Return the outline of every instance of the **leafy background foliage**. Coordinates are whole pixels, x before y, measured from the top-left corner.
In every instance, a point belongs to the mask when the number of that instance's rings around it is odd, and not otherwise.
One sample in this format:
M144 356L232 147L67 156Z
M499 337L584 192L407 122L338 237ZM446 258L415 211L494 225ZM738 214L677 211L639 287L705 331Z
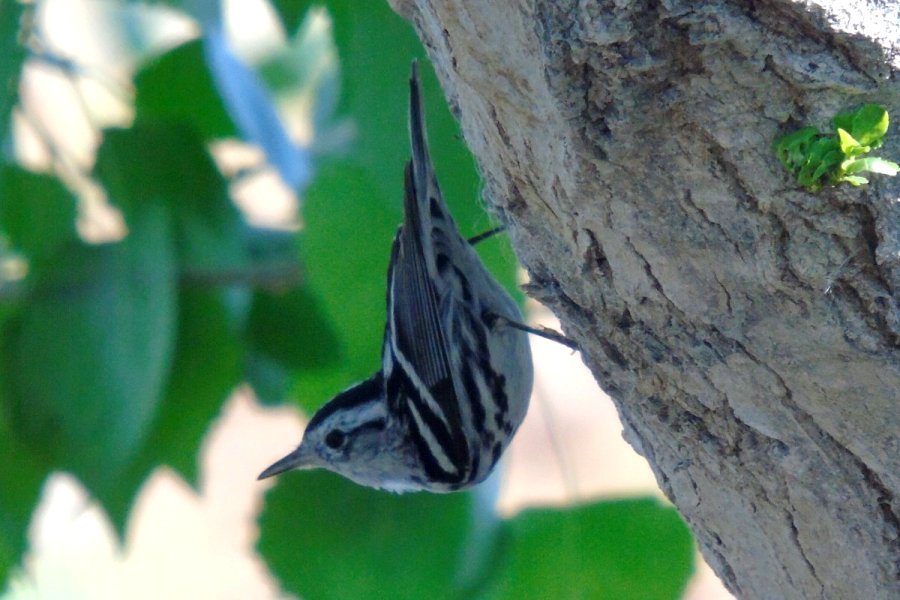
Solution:
M229 183L209 154L209 143L245 132L249 123L223 97L209 68L209 39L189 41L144 63L133 76L135 117L130 127L104 130L90 178L102 187L127 224L124 239L88 244L74 227L81 199L57 174L28 172L6 151L0 170L0 266L28 264L24 278L0 267L0 493L0 583L21 559L27 527L43 481L54 470L75 473L122 530L138 488L157 465L169 465L193 483L199 444L227 397L242 382L249 382L265 403L297 402L310 412L339 390L377 369L384 318L385 275L391 238L401 218L401 172L408 155L405 124L409 59L425 55L411 28L382 2L327 1L325 5L332 20L341 73L320 86L317 126L343 117L354 125L353 141L337 153L297 148L297 160L308 160L314 175L302 196L302 233L269 230L249 224L230 196ZM286 590L306 598L415 597L673 598L682 591L692 568L692 542L675 510L645 499L610 501L576 508L530 510L504 521L493 513L489 490L448 495L392 495L359 488L326 472L283 478L268 496L261 520L258 550ZM466 236L491 226L479 203L476 171L433 77L427 68L424 85L434 157L448 202ZM0 139L11 148L11 119L23 66L28 56L22 44L33 8L16 1L0 3ZM294 83L315 45L301 35L310 2L281 0L273 3L295 51L257 66L273 93ZM478 246L488 266L516 294L513 254L502 236ZM193 15L210 28L209 13ZM164 3L176 9L190 9L173 0Z

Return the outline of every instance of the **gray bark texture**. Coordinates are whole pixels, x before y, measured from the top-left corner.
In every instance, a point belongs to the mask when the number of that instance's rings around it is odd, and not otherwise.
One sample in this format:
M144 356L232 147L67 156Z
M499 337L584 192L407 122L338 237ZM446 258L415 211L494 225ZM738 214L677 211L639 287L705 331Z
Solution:
M742 598L900 598L900 307L900 177L873 176L868 187L837 186L814 194L803 191L775 159L773 140L806 124L829 130L833 115L873 101L900 118L900 9L897 1L685 0L390 0L395 10L413 23L424 42L484 178L486 199L509 226L515 250L532 279L528 291L555 311L600 385L616 401L627 440L649 461L662 488L693 529L706 558L733 593ZM900 159L900 128L894 127L877 156Z

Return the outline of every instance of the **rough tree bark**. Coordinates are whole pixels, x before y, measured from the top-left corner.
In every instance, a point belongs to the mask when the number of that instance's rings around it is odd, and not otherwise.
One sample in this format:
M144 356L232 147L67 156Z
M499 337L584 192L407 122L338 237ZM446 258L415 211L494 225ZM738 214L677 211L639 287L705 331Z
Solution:
M413 22L425 43L485 180L487 198L510 226L514 247L532 279L531 290L557 313L600 385L616 400L627 440L648 459L663 489L692 527L704 554L732 592L746 598L900 598L900 409L900 302L900 178L879 177L867 188L838 187L811 194L798 188L775 159L771 145L777 136L805 124L826 128L832 115L874 101L900 118L900 10L896 1L686 0L391 0L396 11ZM896 126L879 154L897 160L900 150Z

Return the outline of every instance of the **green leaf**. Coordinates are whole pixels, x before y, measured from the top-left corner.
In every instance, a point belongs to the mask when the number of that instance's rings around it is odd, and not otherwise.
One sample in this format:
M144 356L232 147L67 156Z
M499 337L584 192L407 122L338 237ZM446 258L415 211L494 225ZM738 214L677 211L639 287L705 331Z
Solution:
M146 479L157 466L168 465L177 471L189 482L195 484L200 449L204 438L226 399L241 381L239 338L235 319L224 298L225 293L219 290L201 290L189 289L180 291L178 299L177 341L175 346L171 370L156 417L152 423L137 455L114 486L101 492L98 497L119 530L123 529L133 500Z
M193 210L199 212L217 207L223 196L227 197L225 183L208 153L204 144L194 129L183 123L140 123L129 129L108 129L103 132L103 141L97 153L95 172L103 181L108 191L120 204L127 214L145 202L164 201L171 209L179 209L186 204Z
M480 193L481 189L473 160L461 136L458 124L449 110L441 89L411 25L390 10L386 3L361 3L350 0L332 0L326 4L334 19L334 33L341 60L342 87L341 108L351 115L357 127L357 138L348 156L348 162L361 166L400 213L403 196L403 169L410 156L409 137L407 128L411 58L419 57L430 149L444 197L463 235L469 237L492 228L491 220L485 213ZM477 248L490 268L510 290L515 290L515 263L508 246L498 244Z
M810 145L806 151L807 156L805 168L810 168L818 164L828 155L834 152L841 152L842 150L837 140L823 136L818 138Z
M809 188L818 186L819 184L817 173L820 171L820 167L826 159L826 157L833 157L836 152L839 157L843 157L837 141L833 139L825 137L819 137L806 149L807 155L806 161L803 166L796 174L799 183Z
M832 124L835 130L840 129L850 132L853 130L853 126L854 112L846 112L836 115L832 120Z
M331 0L326 5L334 20L334 33L340 56L342 80L340 108L353 117L357 130L357 137L348 158L365 169L384 195L399 209L402 203L403 168L410 155L407 125L410 61L419 56L430 146L444 195L461 229L468 234L490 228L477 201L479 188L471 156L459 136L459 129L448 109L440 88L411 25L394 13L386 3L349 0Z
M339 336L332 322L323 311L322 303L309 288L296 287L289 290L279 292L262 290L255 293L246 330L248 335L245 360L245 374L261 402L265 404L277 404L283 402L293 379L291 374L300 371L307 373L312 371L311 379L316 380L316 370L340 371L345 365L344 355ZM327 388L317 396L320 402L334 391Z
M818 166L812 175L811 179L814 183L818 181L825 175L836 170L843 160L844 155L838 148L827 153L821 160Z
M13 246L24 254L34 266L43 262L63 243L77 239L75 224L76 216L76 199L56 177L33 173L12 165L0 165L0 230L6 233Z
M0 304L0 331L1 331L5 322L15 315L23 302L26 295L25 291L27 287L22 279L8 279L5 277L0 277L0 296L3 296L3 300ZM2 332L0 333L0 340L2 340Z
M585 598L625 600L670 599L680 597L693 570L693 546L690 533L674 509L662 506L654 498L605 502L564 510L549 509L529 510L518 515L507 524L507 560L485 597L491 599L546 598Z
M130 233L121 243L91 246L72 241L59 249L51 266L45 270L28 305L5 328L2 369L11 427L24 445L53 465L74 471L90 489L98 490L113 484L141 444L154 417L170 363L175 323L175 268L169 220L161 210L149 208L129 223Z
M223 276L248 266L243 240L243 220L229 197L226 184L197 133L188 126L165 124L141 124L129 129L113 129L105 131L103 143L98 150L95 170L114 202L123 208L126 217L148 203L162 203L175 217L176 237L181 271L193 281L204 283L220 283Z
M889 119L887 111L882 106L874 104L867 104L854 111L839 114L831 122L836 129L844 129L863 146L879 147L889 127Z
M795 132L781 137L776 142L776 155L785 167L792 170L800 166L806 161L808 148L818 135L818 131L813 127L806 127Z
M862 172L869 172L892 176L896 175L900 169L900 165L877 157L871 157L867 158L862 158L846 161L842 166L843 173L852 174Z
M33 510L38 500L41 483L48 471L47 467L39 463L16 439L8 424L5 411L0 410L0 460L4 466L0 471L0 589L4 589L9 570L20 562L20 557L26 546L26 535ZM0 408L9 405L0 385Z
M295 392L303 407L309 410L317 408L333 395L355 381L363 380L379 368L385 319L386 274L393 235L400 220L399 206L395 206L382 195L370 176L360 169L337 163L324 163L304 202L304 230L300 247L304 265L305 285L319 299L324 317L332 323L346 360L334 367L300 375Z
M440 495L418 494L394 495L361 487L330 473L318 471L293 473L281 477L278 484L268 495L260 523L259 550L284 588L309 600L373 598L445 598L452 587L472 513L471 496L464 493Z
M0 3L0 144L5 145L11 132L11 113L19 98L19 83L26 54L26 50L20 42L20 27L23 22L26 11L33 12L34 8L26 5L17 0L7 0Z
M294 380L291 372L284 365L264 354L248 349L244 354L243 369L244 377L253 390L258 401L262 404L268 406L277 406L283 404Z
M850 131L853 137L859 141L860 145L877 147L881 142L885 135L889 127L889 119L887 111L881 106L874 104L868 104L863 106L853 113L852 124Z
M868 179L860 176L846 175L841 178L840 181L845 182L857 187L868 183Z
M308 0L273 0L272 4L278 15L285 29L289 35L296 31L302 22L305 15L308 9L315 4Z
M254 351L269 356L289 369L302 370L336 366L341 362L341 351L336 334L329 320L322 314L321 303L311 291L301 287L295 287L289 290L279 292L260 290L255 293L247 327L250 345Z
M201 40L195 40L178 47L155 59L143 67L135 79L136 95L135 99L136 123L157 122L181 123L195 129L203 140L209 140L237 136L237 130L227 112L205 64ZM161 148L159 158L164 158L165 149Z
M165 391L159 416L147 445L159 463L170 465L191 481L195 481L198 451L203 437L222 404L240 381L240 343L235 319L224 298L225 292L217 290L183 290L179 296L178 334L172 369Z
M841 151L849 157L853 151L861 146L859 142L855 139L846 131L842 129L838 129L837 132Z

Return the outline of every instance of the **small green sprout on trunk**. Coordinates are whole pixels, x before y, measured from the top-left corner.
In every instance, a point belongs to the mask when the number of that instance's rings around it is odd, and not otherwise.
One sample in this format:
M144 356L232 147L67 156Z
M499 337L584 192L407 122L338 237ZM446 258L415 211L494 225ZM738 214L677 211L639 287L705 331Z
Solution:
M889 125L888 113L881 105L867 104L854 111L837 115L831 122L836 130L834 134L823 134L813 127L806 127L776 140L775 151L780 161L797 179L800 184L810 191L818 191L824 185L834 185L845 182L858 187L869 182L860 173L868 172L892 176L900 172L900 165L884 159L863 156L881 146Z

